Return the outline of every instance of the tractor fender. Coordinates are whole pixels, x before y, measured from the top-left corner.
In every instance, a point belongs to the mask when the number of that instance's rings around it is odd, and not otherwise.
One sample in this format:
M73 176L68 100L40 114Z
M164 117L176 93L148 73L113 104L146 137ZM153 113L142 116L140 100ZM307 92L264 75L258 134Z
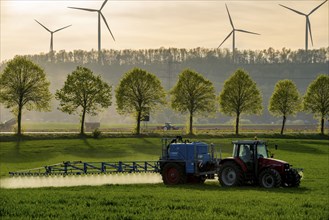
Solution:
M265 165L267 166L263 166L259 168L258 173L262 172L264 170L269 169L273 169L279 172L280 176L284 175L284 171L283 167L275 165Z
M227 157L229 158L226 158L220 161L219 164L219 168L225 164L225 163L233 161L235 163L241 168L243 172L247 172L247 168L244 162L239 158Z

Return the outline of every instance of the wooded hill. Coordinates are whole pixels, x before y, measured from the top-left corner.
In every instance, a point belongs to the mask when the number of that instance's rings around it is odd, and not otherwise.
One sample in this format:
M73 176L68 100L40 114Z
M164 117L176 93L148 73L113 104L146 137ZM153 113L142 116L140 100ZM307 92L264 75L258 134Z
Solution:
M246 70L262 91L264 113L259 116L242 116L242 122L253 123L272 123L281 122L281 118L275 118L270 115L267 109L268 103L276 82L282 79L289 79L294 80L302 96L306 90L308 85L321 73L329 74L329 47L309 51L288 49L276 50L272 48L254 51L250 50L236 51L235 63L232 62L232 53L226 49L215 49L199 48L189 49L167 48L136 50L103 50L101 64L98 60L98 52L94 50L90 51L75 50L71 52L61 51L50 54L27 55L29 58L39 65L44 68L51 83L51 89L52 93L63 86L66 76L70 73L79 65L89 68L96 74L100 74L108 82L115 88L124 73L135 67L142 68L158 76L167 91L176 83L178 74L187 67L198 72L213 82L218 96L226 79L239 68ZM25 113L25 117L35 121L79 121L78 117L69 116L57 110L58 103L55 99L52 105L53 111L48 113ZM117 114L115 110L115 100L112 107L95 118L86 118L90 121L99 121L109 123L130 123L134 121L130 116L124 117ZM185 123L185 118L178 114L172 112L168 106L164 106L163 110L151 115L151 123L162 123L170 121L176 123ZM231 118L218 113L210 118L202 116L197 117L196 123L227 123ZM295 123L316 123L311 115L300 113L295 117L287 117ZM9 112L4 110L1 106L2 115L1 120L8 120L11 116ZM5 61L0 66L1 72L5 66Z

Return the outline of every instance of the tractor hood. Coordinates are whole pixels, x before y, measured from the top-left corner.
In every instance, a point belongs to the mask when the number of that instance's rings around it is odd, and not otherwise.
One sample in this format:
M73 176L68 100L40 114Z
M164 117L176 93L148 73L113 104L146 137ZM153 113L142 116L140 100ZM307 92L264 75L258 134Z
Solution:
M282 166L286 164L290 165L289 164L289 163L285 161L271 158L261 158L260 161L261 164L263 164L263 166Z

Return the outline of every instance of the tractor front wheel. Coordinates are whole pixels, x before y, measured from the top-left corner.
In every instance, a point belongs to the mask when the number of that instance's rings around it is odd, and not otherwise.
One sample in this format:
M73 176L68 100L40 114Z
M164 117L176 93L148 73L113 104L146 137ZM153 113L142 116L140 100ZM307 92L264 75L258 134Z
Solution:
M221 185L225 187L238 186L242 185L243 179L242 171L241 169L236 163L232 162L225 162L221 167L219 173L219 180Z
M286 182L287 183L283 184L283 186L292 187L299 187L301 178L301 176L296 169L291 168L291 169L288 174L288 179L287 177Z
M266 169L260 173L259 178L259 182L260 186L264 187L265 188L269 188L280 187L281 183L281 177L278 171L274 169Z
M162 177L164 184L169 185L173 185L182 184L186 182L186 176L182 166L178 164L174 163L169 163L164 166L162 174Z

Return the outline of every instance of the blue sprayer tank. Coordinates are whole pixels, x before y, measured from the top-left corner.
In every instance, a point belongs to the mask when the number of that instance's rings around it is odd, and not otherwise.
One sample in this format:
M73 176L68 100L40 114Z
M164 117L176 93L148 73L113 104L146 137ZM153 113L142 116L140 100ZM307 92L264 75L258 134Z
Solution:
M176 137L178 138L174 139L169 143L166 141L169 139L163 139L162 146L162 155L159 161L160 165L160 173L162 174L163 180L167 185L174 184L190 182L201 182L205 181L205 179L214 177L215 172L215 168L216 160L214 157L214 149L213 145L209 145L205 143L201 142L195 142L183 141L181 137Z

